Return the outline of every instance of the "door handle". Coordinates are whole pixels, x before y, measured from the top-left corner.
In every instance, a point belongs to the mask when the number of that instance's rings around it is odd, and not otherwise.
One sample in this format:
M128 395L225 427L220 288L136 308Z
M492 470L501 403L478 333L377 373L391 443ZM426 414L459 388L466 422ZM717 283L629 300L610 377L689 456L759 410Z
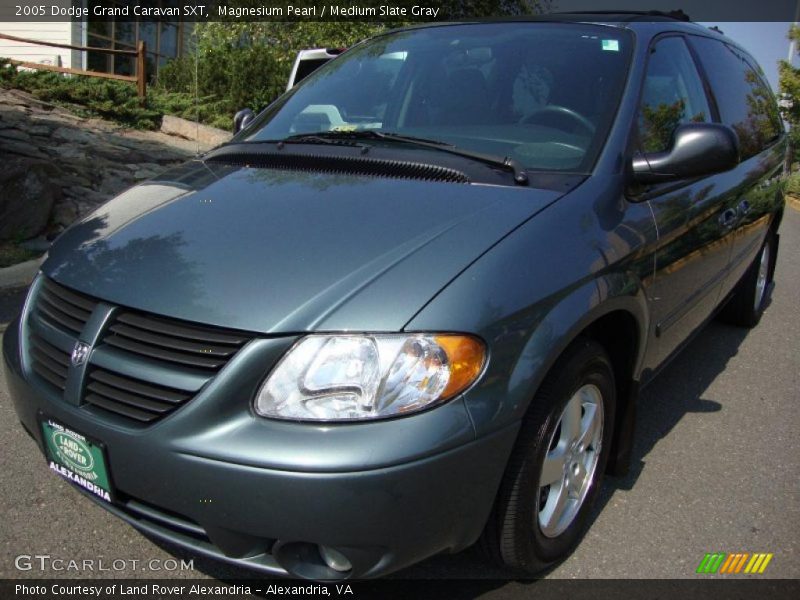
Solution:
M733 226L736 221L737 217L737 210L732 208L728 208L720 215L719 220L720 225L724 228L729 228Z
M749 202L745 199L740 202L738 206L738 212L740 216L743 216L749 213L751 209L751 206Z

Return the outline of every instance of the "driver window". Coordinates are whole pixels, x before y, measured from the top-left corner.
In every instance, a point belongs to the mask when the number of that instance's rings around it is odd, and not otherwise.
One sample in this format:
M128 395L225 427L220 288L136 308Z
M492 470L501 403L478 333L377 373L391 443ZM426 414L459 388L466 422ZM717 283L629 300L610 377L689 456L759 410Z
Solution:
M638 123L641 148L644 152L661 152L669 149L674 131L679 125L692 122L710 122L710 110L703 86L690 53L683 39L679 37L669 37L658 42L651 51L643 88Z

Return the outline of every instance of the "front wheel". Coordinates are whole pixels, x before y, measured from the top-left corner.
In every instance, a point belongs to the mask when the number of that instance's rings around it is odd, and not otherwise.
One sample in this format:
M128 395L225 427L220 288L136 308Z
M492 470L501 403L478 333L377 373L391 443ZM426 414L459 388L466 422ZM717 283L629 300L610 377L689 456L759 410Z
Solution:
M512 569L535 573L566 557L577 543L587 525L592 505L598 493L611 444L616 402L614 375L610 360L602 346L592 340L581 339L568 348L546 378L524 418L519 436L512 454L492 513L482 538L482 546L495 560Z

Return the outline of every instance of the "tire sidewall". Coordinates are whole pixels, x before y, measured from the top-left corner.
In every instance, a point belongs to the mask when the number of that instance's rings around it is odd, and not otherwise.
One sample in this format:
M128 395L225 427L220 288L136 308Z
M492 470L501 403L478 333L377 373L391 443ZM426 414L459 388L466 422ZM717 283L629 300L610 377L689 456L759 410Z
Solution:
M552 383L549 396L551 405L544 415L535 440L529 444L525 470L519 489L521 505L532 507L515 525L523 529L515 532L522 545L517 554L519 558L527 558L526 562L534 569L561 559L578 543L591 515L592 507L601 487L602 477L608 458L612 440L616 403L615 383L611 363L601 346L588 341L564 366ZM579 388L587 384L593 384L601 391L604 419L601 453L590 488L578 513L568 528L558 536L553 538L546 537L541 531L538 520L539 482L541 472L550 441L557 427L561 415L569 400Z
M772 239L771 235L768 235L758 254L755 262L753 266L752 291L752 302L755 321L760 319L766 307L769 293L769 289L770 279L769 274L771 271L774 258ZM766 249L769 250L767 270L767 279L765 283L765 289L762 297L757 307L755 305L755 301L757 293L758 280L761 260Z
M765 248L769 248L769 272L771 272L772 263L775 259L771 235L768 235L759 250L747 275L745 293L741 301L744 305L740 310L742 313L736 321L748 327L754 327L759 323L768 303L769 285L770 284L769 275L766 284L764 295L756 308L755 304L760 264Z

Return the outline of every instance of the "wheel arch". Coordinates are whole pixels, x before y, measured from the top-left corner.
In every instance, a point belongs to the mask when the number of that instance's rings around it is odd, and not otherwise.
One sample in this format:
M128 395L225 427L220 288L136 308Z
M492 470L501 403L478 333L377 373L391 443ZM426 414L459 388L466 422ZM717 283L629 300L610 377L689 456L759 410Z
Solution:
M601 345L609 355L614 372L617 395L617 406L612 445L607 471L613 474L623 474L627 472L634 433L635 411L639 388L639 376L647 347L649 321L646 296L642 287L638 285L635 293L612 295L601 290L626 289L621 283L622 274L611 274L593 282L595 286L593 307L582 314L572 312L583 303L573 301L583 296L579 290L555 306L537 327L528 343L528 347L540 348L544 346L538 338L553 331L552 321L569 322L568 314L572 313L572 324L557 339L550 339L550 353L541 361L535 377L530 382L527 404L520 409L517 417L521 418L547 375L570 345L582 337L592 339ZM524 351L521 356L530 356L530 352Z

